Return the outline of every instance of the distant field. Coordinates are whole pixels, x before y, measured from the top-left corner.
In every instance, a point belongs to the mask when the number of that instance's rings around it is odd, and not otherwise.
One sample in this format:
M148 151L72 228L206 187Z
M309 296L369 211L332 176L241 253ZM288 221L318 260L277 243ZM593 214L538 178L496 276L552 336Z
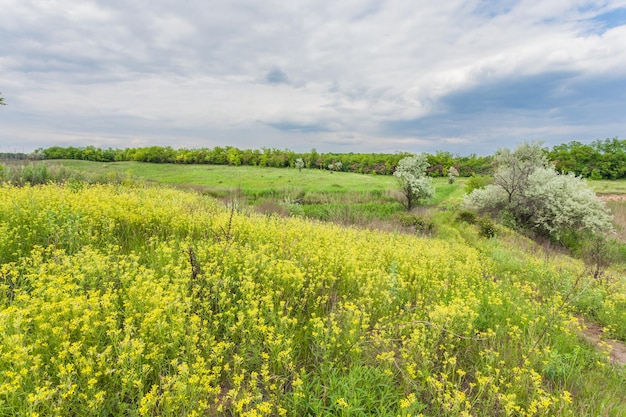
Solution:
M394 177L357 174L310 169L304 169L300 172L296 169L286 169L242 166L192 165L158 164L130 162L103 163L84 161L65 160L53 162L75 170L104 175L113 172L124 176L169 184L204 186L217 190L227 190L240 187L244 193L257 194L273 190L300 190L304 192L381 192L398 188Z
M626 194L626 180L597 180L591 181L587 181L591 187L599 194Z

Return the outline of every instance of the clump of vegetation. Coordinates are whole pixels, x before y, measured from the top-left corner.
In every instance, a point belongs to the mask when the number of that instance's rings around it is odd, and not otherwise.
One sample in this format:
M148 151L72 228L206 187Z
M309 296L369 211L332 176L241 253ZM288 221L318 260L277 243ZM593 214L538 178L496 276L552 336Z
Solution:
M489 176L473 175L467 179L465 183L465 191L468 195L473 191L479 189L483 189L487 186L493 184L493 178Z
M467 210L463 210L457 213L456 220L458 222L464 222L468 224L475 224L477 220L477 216L475 212Z
M152 187L75 184L28 187L0 186L0 402L4 415L78 415L349 415L364 412L385 416L411 415L622 415L626 410L622 395L623 375L608 364L608 357L579 342L580 325L572 310L594 315L618 338L626 339L624 284L620 281L587 279L583 264L569 258L551 263L533 251L517 251L503 239L477 239L473 248L450 228L447 240L362 230L292 218L258 215L240 209L239 198L227 201L229 208L198 193ZM407 224L423 224L427 217L405 212ZM470 235L477 229L455 224Z
M404 158L400 160L393 175L397 178L406 200L406 206L408 211L422 202L434 196L434 189L432 185L432 179L426 175L426 171L429 166L425 153L413 156Z
M417 214L403 212L405 213L397 213L396 218L401 225L406 228L411 228L419 234L431 236L435 233L436 225L432 218Z
M459 173L457 169L453 166L448 169L448 175L447 173L448 178L448 182L449 184L453 184L456 180L456 179L459 175Z
M96 174L92 174L69 169L62 165L58 164L52 164L40 161L35 162L23 160L19 160L2 163L0 163L0 182L6 182L15 186L38 185L50 183L82 182L93 183L119 183L130 181L126 177L114 172Z
M497 234L497 226L491 218L487 217L483 217L477 222L479 229L479 233L482 237L489 238L494 238Z
M295 162L295 168L297 168L300 173L305 166L304 160L301 158L297 158Z
M548 162L542 149L538 144L523 144L514 151L506 149L499 150L494 158L496 166L494 174L494 183L483 188L474 190L466 199L466 204L482 212L494 214L506 213L517 226L541 235L549 236L557 240L569 230L582 230L592 233L604 232L611 229L611 219L603 204L581 178L571 174L558 174Z

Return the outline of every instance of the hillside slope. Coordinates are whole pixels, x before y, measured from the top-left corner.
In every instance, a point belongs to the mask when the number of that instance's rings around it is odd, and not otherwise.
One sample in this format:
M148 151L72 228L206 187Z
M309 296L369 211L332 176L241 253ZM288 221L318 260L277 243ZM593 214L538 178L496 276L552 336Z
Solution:
M0 187L0 415L378 415L482 416L519 415L536 416L626 415L625 370L609 365L609 355L599 353L581 338L577 314L598 315L619 336L625 312L626 291L621 283L606 284L592 281L575 260L538 255L529 242L511 234L487 241L470 224L451 225L447 240L361 230L299 219L252 214L191 192L154 188L74 184L66 186Z

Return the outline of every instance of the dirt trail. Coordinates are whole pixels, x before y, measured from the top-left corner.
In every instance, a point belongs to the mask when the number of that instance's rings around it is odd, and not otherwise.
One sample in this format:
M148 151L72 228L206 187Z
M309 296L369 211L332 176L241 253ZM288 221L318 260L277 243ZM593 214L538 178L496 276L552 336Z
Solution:
M626 194L597 194L598 198L604 201L626 201Z
M611 347L610 359L612 364L621 365L626 365L626 344L619 341L609 340L602 340L603 332L603 328L599 325L595 323L591 323L580 319L583 324L584 322L585 329L582 333L585 339L594 344L596 348L602 351L607 351L600 343L604 343Z

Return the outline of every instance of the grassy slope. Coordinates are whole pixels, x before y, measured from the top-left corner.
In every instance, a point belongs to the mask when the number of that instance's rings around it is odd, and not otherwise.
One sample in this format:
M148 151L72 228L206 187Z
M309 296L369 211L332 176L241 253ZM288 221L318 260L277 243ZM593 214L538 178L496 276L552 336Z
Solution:
M194 194L165 189L110 186L70 187L47 186L32 188L0 187L0 255L3 259L0 322L0 374L0 414L83 415L188 415L192 414L257 415L398 415L459 416L480 415L621 416L626 412L623 390L626 375L580 339L573 306L563 302L585 299L590 311L604 310L614 315L606 319L618 328L625 288L589 281L579 263L557 254L545 255L533 243L506 231L497 239L482 239L473 225L449 223L446 240L366 231L307 221L226 211L218 202Z
M274 335L264 334L255 318L243 315L244 326L212 332L210 323L193 325L186 335L166 333L176 331L166 325L164 339L196 352L213 348L217 340L248 340L242 345L224 344L223 358L200 356L218 367L244 357L240 370L243 382L235 393L237 375L226 372L197 376L203 383L191 382L200 370L191 364L198 356L176 357L176 349L164 352L163 361L176 359L179 365L168 366L151 358L148 363L160 369L143 375L144 390L128 384L120 388L123 378L99 377L97 388L121 392L155 412L174 414L202 408L202 396L232 409L251 396L247 411L262 407L264 397L274 403L271 413L280 412L279 406L297 413L323 413L354 415L368 409L392 415L423 411L427 415L461 415L464 409L475 415L626 415L625 372L611 367L580 337L570 314L579 314L607 325L612 334L626 340L626 289L622 280L609 283L590 281L577 261L545 250L504 229L496 240L480 238L474 225L455 224L453 211L437 213L442 239L428 240L349 230L294 220L270 220L270 224L236 215L231 229L228 215L190 198L163 191L161 203L153 192L119 195L77 190L79 196L52 189L49 196L4 197L4 203L20 205L2 211L16 223L5 226L3 260L17 256L19 268L34 277L52 270L47 280L120 276L133 294L145 293L159 279L157 295L171 305L161 305L157 298L136 299L137 320L149 329L155 319L148 312L157 308L166 322L177 323L181 318L169 314L189 314L167 290L184 293L192 272L185 246L193 240L203 274L230 274L248 285L242 305L234 298L222 306L224 313L235 314L244 305L259 305L265 323L275 327ZM348 194L336 178L360 190L351 177L364 177L380 190L395 186L394 178L293 170L139 164L99 164L69 161L82 169L107 171L111 169L140 178L228 188L239 187L252 196L256 187L286 187L306 173L314 184L300 184L307 193L324 193L335 189ZM254 383L250 372L263 373L263 350L248 349L247 345L270 346L278 332L293 353L281 358L280 350L268 351L272 379L280 386L276 389ZM4 354L21 352L20 325L26 310L4 311L1 317L6 343ZM453 207L462 195L462 180L453 185L437 180L438 194L433 203ZM41 245L68 246L69 255L28 255L32 237ZM281 316L291 316L291 309L280 310L280 300L293 307L307 302L316 315L297 315L298 327ZM308 280L290 288L272 287L275 279L304 273ZM145 394L160 372L171 378L155 392L163 396L154 400ZM0 387L0 412L10 397L14 406L25 402L21 396L7 396L5 386ZM448 335L445 329L467 336L488 337L483 343ZM153 350L159 347L149 333L137 338ZM37 379L53 378L59 364L51 364ZM210 341L192 347L196 331ZM316 316L326 323L323 332L315 331ZM61 387L52 397L65 406ZM248 183L238 181L235 172L245 173ZM78 382L89 385L88 377L77 374ZM62 295L42 293L63 303ZM117 272L110 270L112 261L120 265ZM607 184L603 189L619 190L619 186ZM573 394L573 404L568 403L566 391ZM106 404L115 404L115 398L105 397ZM180 364L192 366L191 376ZM293 351L310 353L302 359ZM365 316L371 326L361 328ZM37 300L25 298L25 307ZM80 292L64 294L79 298ZM103 210L102 198L110 202ZM302 297L309 291L315 298ZM134 281L146 288L134 288Z

